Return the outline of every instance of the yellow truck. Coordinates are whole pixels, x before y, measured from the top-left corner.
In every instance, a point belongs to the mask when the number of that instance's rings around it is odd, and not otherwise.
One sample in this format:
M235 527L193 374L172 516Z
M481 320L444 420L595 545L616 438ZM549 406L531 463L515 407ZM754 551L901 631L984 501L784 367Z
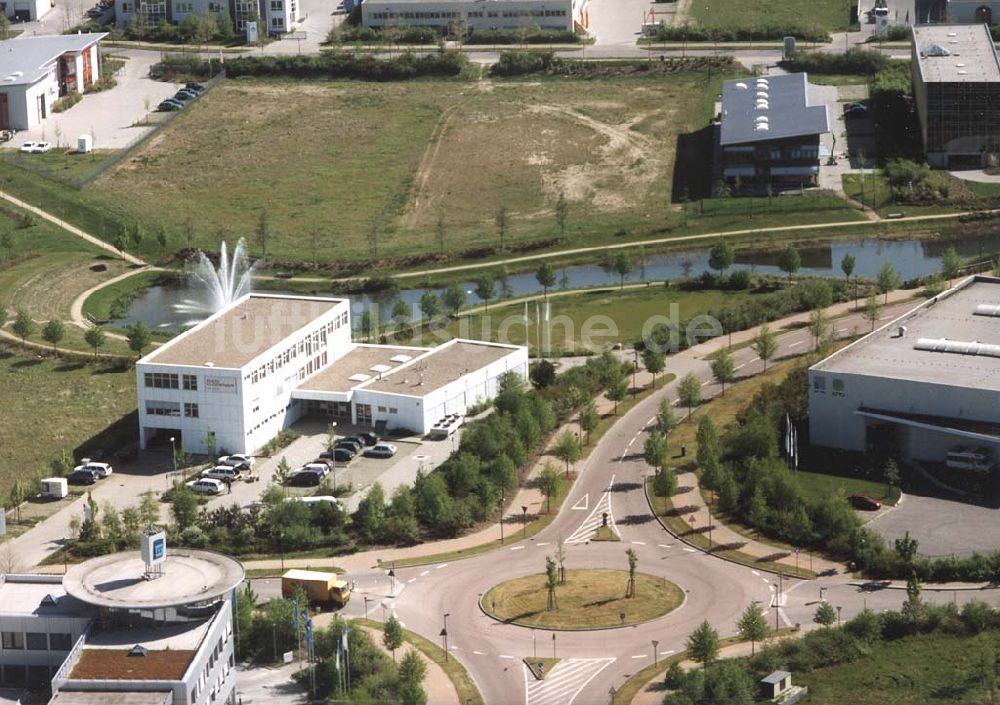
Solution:
M345 581L338 579L337 574L324 572L298 569L290 569L282 575L282 595L286 598L291 598L299 587L303 590L311 603L319 603L337 607L344 607L349 600L351 595L350 585Z

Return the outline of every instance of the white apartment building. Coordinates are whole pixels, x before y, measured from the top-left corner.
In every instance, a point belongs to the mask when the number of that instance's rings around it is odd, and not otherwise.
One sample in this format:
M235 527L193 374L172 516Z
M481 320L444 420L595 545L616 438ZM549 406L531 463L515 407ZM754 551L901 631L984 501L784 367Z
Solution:
M245 34L247 23L255 14L258 18L258 36L291 32L301 19L299 11L299 0L115 0L116 24L119 28L124 28L140 19L149 24L154 24L161 20L177 25L181 24L188 15L198 16L208 14L218 17L224 14L228 15L237 34Z
M253 452L306 413L319 413L345 423L382 430L399 429L424 434L446 414L462 414L471 406L494 395L499 377L508 372L527 377L528 353L525 347L456 339L435 348L354 344L351 340L349 301L343 299L257 294L249 294L141 359L136 366L141 447L167 444L171 438L186 451L208 453L210 432L219 452Z
M410 26L426 26L445 31L461 23L469 31L495 29L515 29L537 27L543 29L572 31L575 25L585 27L585 2L576 0L367 0L361 5L362 15L362 24L367 27Z

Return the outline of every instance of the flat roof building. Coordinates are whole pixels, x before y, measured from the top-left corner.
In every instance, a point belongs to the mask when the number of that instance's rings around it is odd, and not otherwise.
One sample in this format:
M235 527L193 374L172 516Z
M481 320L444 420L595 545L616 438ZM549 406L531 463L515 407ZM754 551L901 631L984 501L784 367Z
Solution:
M536 26L542 29L572 31L576 25L585 30L587 23L586 0L366 0L361 6L362 24L367 27L408 26L432 27L443 32L455 33L460 27L473 34L478 30L513 29Z
M818 178L820 154L820 136L830 131L828 111L825 104L814 105L810 103L808 78L804 73L729 80L723 84L719 134L722 178L729 184L757 190L814 184Z
M1000 62L988 26L984 24L953 25L921 25L912 27L911 68L914 95L927 162L934 167L956 169L983 167L989 155L1000 151Z
M306 413L318 413L344 423L381 430L400 429L424 435L445 415L462 414L471 406L494 395L499 378L508 371L527 377L527 348L458 338L433 348L352 343L349 303L346 299L250 294L144 357L137 365L141 447L175 438L188 451L207 452L210 432L219 452L253 452Z
M985 466L1000 460L1000 278L976 276L935 297L809 368L809 399L810 443L856 451L895 450L905 460L945 462L949 453L967 446L985 450Z

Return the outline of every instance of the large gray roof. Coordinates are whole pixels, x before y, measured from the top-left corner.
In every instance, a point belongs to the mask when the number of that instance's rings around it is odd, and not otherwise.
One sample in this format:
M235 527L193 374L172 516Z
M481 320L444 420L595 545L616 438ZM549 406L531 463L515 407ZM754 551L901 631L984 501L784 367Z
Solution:
M988 27L984 24L965 25L922 25L912 27L913 40L920 75L923 82L1000 82L1000 62Z
M722 102L721 145L745 144L801 136L821 134L830 131L826 105L812 106L808 104L807 75L802 73L744 78L727 81L723 84Z
M31 85L45 77L58 57L67 52L79 52L105 37L107 33L92 33L90 34L34 36L16 38L0 42L0 88L15 85Z

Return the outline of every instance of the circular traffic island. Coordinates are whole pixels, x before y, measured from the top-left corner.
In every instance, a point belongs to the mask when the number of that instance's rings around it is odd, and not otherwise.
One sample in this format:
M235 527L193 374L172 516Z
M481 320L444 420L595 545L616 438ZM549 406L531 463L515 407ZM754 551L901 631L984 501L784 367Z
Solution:
M680 606L684 599L683 589L663 578L641 573L635 575L635 597L626 597L630 579L627 571L604 569L566 570L566 581L555 588L555 606L550 609L546 574L537 574L514 579L496 585L483 595L481 606L486 613L497 620L521 626L554 630L591 630L639 624L661 617Z

